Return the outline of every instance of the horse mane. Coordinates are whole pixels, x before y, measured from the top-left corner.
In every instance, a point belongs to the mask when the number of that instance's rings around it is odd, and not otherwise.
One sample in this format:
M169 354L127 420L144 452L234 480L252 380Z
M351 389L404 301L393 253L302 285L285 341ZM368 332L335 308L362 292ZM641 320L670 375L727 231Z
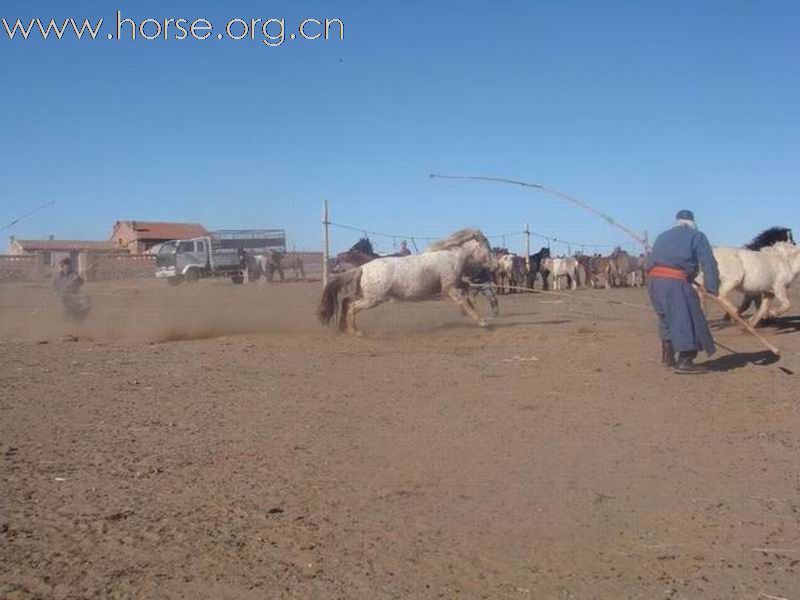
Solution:
M451 249L462 246L468 242L474 240L484 244L489 247L488 240L480 230L472 228L468 228L459 230L443 240L437 241L430 245L427 252Z
M783 227L772 227L758 234L750 243L745 246L745 249L757 251L763 248L771 246L778 242L789 242L793 243L792 233L791 229Z

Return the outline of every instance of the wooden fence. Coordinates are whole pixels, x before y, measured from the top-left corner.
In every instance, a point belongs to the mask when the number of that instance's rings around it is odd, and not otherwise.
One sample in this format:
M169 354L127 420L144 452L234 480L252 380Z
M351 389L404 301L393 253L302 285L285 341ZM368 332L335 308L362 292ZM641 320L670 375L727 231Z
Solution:
M148 278L155 276L155 256L151 255L121 254L99 254L81 253L78 258L79 272L87 281L95 281Z
M42 256L38 255L0 255L0 281L4 282L9 281L40 281L46 276L44 260Z
M323 252L302 252L290 251L285 253L283 261L284 266L289 265L294 258L299 258L303 261L303 266L306 279L313 280L320 280L322 277L322 270ZM287 277L291 277L291 273L287 273Z

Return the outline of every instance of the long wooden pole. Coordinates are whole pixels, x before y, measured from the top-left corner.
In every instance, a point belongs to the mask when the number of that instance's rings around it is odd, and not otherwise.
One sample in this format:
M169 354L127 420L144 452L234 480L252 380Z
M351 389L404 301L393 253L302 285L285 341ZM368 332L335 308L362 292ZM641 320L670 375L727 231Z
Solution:
M604 220L610 225L619 229L631 237L644 247L647 248L647 242L637 233L616 221L611 217L600 211L583 201L558 190L536 183L532 183L515 180L496 177L431 174L431 178L455 179L484 181L511 184L523 187L533 188L558 197L576 205L588 211Z
M769 342L760 334L747 322L739 316L737 308L731 304L728 300L711 294L702 285L695 283L696 288L699 290L700 294L717 302L732 319L751 334L776 356L780 356L780 350Z
M328 201L324 200L323 207L323 216L322 220L323 230L323 254L322 277L323 287L327 285L329 277L329 273L328 269L330 253L329 244L330 244L329 231L330 222L329 217Z
M51 201L47 203L34 208L14 219L10 222L0 228L0 232L4 231L12 227L24 219L30 216L43 209L56 204L56 201Z

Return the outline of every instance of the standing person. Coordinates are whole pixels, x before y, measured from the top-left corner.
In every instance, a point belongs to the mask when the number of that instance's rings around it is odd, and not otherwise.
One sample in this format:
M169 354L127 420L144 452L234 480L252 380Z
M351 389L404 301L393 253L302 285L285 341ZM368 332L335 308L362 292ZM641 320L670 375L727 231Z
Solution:
M88 297L82 289L84 281L74 268L70 258L66 257L59 262L59 270L53 278L53 287L60 298L66 313L70 317L79 320L84 319L88 314L90 307L90 302Z
M269 255L270 260L269 265L269 281L271 282L275 273L277 272L281 282L284 282L285 278L284 270L282 262L283 258L283 253L272 249Z
M493 317L499 317L499 304L492 275L489 270L484 268L474 273L469 275L468 279L472 296L475 297L479 294L483 295L488 301L490 305Z
M704 350L710 357L715 351L714 341L701 307L699 296L691 283L702 268L706 291L717 296L719 289L719 273L717 264L707 237L697 229L693 213L687 209L677 212L675 226L659 235L647 260L648 292L653 306L659 318L659 331L662 342L662 362L679 374L698 374L707 372L707 368L693 362L700 350ZM675 352L679 354L676 362Z

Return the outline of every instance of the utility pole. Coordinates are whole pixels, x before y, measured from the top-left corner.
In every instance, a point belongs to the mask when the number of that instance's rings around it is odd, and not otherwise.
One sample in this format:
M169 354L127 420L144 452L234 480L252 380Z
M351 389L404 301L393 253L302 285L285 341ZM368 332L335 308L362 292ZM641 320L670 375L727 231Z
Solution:
M329 247L330 240L329 237L329 224L330 226L329 215L328 202L326 199L323 204L323 215L322 219L323 231L323 255L322 276L323 286L327 285L329 277L328 267L330 254Z
M526 266L529 272L530 269L530 256L531 252L530 243L530 235L529 224L525 222L524 232L526 239L526 252L525 250Z

